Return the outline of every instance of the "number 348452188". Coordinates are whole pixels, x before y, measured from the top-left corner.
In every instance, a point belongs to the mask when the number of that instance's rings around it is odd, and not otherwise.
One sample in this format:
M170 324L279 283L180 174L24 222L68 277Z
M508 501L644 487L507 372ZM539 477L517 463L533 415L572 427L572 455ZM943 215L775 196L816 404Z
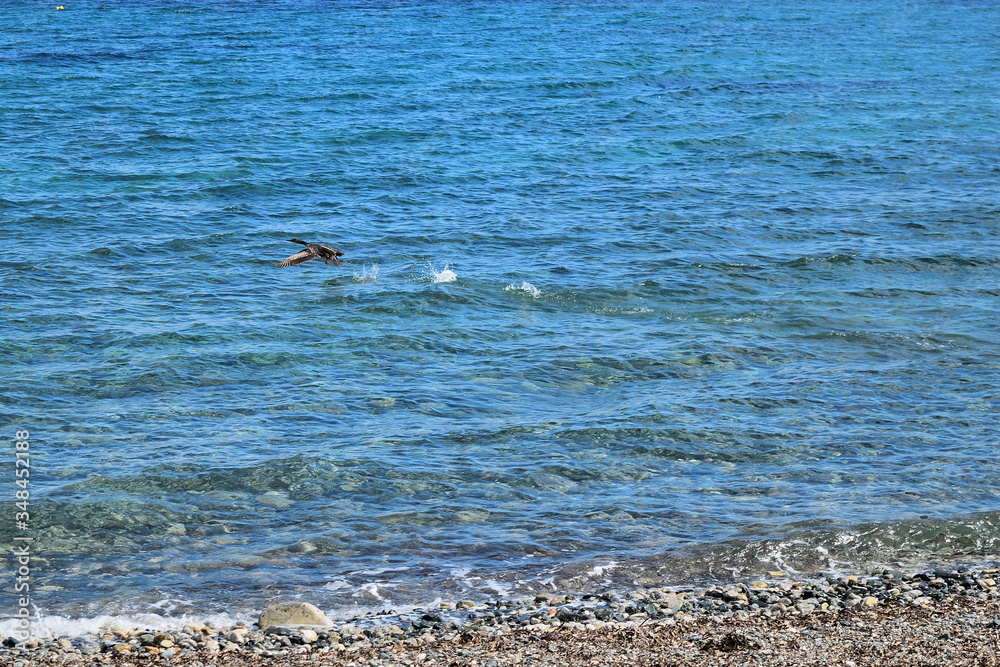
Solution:
M15 433L16 440L15 445L15 484L17 488L14 495L17 500L16 507L21 511L16 514L16 521L28 521L28 504L30 497L29 485L30 469L30 451L29 432L25 430L20 430Z

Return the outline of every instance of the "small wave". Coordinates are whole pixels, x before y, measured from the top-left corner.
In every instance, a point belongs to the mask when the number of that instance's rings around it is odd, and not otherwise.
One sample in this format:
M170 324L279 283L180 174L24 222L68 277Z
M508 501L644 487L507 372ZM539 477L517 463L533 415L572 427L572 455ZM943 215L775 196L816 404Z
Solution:
M385 582L369 582L361 585L359 588L353 595L353 597L360 597L365 594L378 600L386 600L379 591L379 587L386 588L392 588L396 587L396 584Z
M356 282L373 282L377 280L380 268L376 263L371 265L364 265L360 274L356 271L354 273L353 280Z
M437 271L430 265L430 273L432 278L432 282L437 283L447 283L457 281L457 274L446 265L441 271Z
M172 616L153 613L139 613L137 614L105 615L75 618L59 615L47 615L39 614L32 617L30 626L31 636L37 638L69 637L73 638L96 635L109 630L131 630L147 628L155 628L159 630L180 630L185 624L198 621L218 627L228 627L253 624L254 620L248 615L232 615L225 613L210 614L194 616L190 615ZM0 621L0 634L12 636L17 624L17 619Z
M505 291L523 291L529 294L533 298L539 298L542 292L532 284L526 281L522 281L521 285L510 284L505 287Z
M604 307L594 310L597 314L614 316L619 315L629 316L627 315L648 314L654 312L652 309L644 306L631 308L611 307Z

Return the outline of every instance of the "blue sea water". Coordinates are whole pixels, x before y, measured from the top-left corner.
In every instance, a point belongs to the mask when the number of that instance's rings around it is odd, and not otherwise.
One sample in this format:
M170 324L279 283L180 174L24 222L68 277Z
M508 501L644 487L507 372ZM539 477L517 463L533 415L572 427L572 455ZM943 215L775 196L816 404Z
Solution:
M546 590L570 592L868 568L883 564L1000 559L1000 462L997 457L1000 353L1000 5L989 1L562 2L537 0L408 2L71 0L0 5L0 421L4 426L0 536L5 571L0 618L15 615L13 538L32 535L33 610L45 615L250 613L279 598L307 599L337 615L458 598L482 601ZM15 431L30 430L30 525L15 526ZM343 249L345 266L271 267L297 249L295 237Z

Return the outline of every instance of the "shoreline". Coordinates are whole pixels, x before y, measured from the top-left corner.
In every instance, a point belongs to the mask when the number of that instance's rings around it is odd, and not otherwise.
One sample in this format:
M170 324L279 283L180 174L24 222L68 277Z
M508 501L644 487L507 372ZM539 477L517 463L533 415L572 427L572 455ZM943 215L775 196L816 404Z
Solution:
M7 637L0 645L0 664L24 667L46 664L255 664L365 666L457 665L486 666L542 664L717 665L740 664L779 665L821 664L1000 665L1000 569L957 569L910 572L887 570L868 576L831 576L816 580L734 583L681 591L658 588L636 589L623 595L607 592L575 596L536 595L534 599L500 600L483 606L464 601L405 614L358 618L328 626L213 627L194 621L180 630L149 628L110 628L99 636L45 638L17 644Z

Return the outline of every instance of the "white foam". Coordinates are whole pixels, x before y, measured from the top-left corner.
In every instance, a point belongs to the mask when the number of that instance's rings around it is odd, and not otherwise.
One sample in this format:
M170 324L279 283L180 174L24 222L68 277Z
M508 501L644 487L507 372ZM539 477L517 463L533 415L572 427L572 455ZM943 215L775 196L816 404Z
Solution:
M354 273L354 282L373 282L377 280L379 272L379 267L376 263L371 265L364 265L360 274L356 271Z
M328 590L333 591L341 590L345 588L350 588L350 583L344 580L337 580L326 583L323 588Z
M526 281L522 281L520 286L513 284L507 285L504 289L507 291L523 291L529 294L533 298L539 298L541 291L533 285Z
M379 593L379 587L388 588L392 588L397 585L385 582L369 582L371 583L362 584L359 588L366 593L379 600L384 600L383 596ZM361 593L360 591L353 595L353 597L360 597Z
M447 283L457 281L457 275L453 270L449 269L447 263L441 271L436 271L431 265L429 268L433 283Z
M399 572L406 571L410 569L408 566L399 566L395 567L380 567L367 569L355 572L356 574L366 576L375 576L390 572Z
M504 598L511 597L513 594L509 586L507 586L493 579L489 579L482 582L481 588L485 590L492 590L496 592L500 598Z
M596 566L585 574L588 576L597 577L601 577L605 575L605 573L620 566L616 561L611 561L607 564L602 566Z
M71 638L98 635L106 631L115 629L130 630L140 629L179 630L186 624L198 621L219 628L240 625L250 626L257 620L248 615L232 615L223 613L202 615L163 616L150 613L103 615L87 618L71 618L59 615L37 615L31 618L30 632L33 638L67 637ZM14 636L18 623L18 619L8 619L0 622L0 636Z

